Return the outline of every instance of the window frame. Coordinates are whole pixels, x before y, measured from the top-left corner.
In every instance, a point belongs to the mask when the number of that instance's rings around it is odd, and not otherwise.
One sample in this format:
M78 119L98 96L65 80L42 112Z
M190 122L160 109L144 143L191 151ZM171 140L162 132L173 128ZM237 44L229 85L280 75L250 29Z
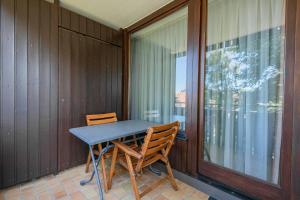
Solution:
M215 181L226 185L232 190L244 193L255 198L270 199L290 199L291 195L290 191L291 185L291 176L289 176L291 169L292 138L293 116L293 101L291 88L293 88L294 49L289 47L293 42L293 37L295 22L295 8L297 4L295 0L286 0L285 5L285 52L285 76L283 113L282 130L282 136L280 154L280 161L279 182L278 186L269 182L223 167L205 160L204 157L204 138L205 140L204 123L205 117L203 104L201 107L199 114L199 136L199 146L200 158L198 164L198 171L200 176L204 176ZM202 4L201 11L201 49L202 61L200 65L200 70L203 77L200 81L200 86L199 99L204 105L205 64L206 44L207 22L207 0L201 0Z

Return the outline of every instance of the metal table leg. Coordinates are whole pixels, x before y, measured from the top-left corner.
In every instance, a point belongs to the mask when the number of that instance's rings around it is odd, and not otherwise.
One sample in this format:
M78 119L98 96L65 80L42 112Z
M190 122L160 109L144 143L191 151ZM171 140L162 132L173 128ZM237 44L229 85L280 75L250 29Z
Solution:
M94 169L91 176L88 180L84 180L80 181L80 185L82 185L82 186L92 181L92 180L95 174L96 176L96 182L98 187L100 200L103 200L103 193L102 188L101 181L99 177L98 168L99 163L102 157L113 145L109 145L104 148L103 148L101 152L99 152L99 157L98 155L97 161L95 158L92 147L93 146L89 145L89 149L91 156L94 168Z
M149 168L150 171L159 176L161 176L161 171L158 169L152 167L154 166L150 165Z

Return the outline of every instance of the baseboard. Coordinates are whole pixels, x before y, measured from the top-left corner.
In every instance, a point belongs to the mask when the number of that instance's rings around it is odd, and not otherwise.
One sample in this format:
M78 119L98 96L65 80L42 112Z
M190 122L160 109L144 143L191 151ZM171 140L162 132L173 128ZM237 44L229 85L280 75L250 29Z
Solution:
M203 192L209 195L210 197L210 199L219 200L245 200L245 198L241 198L224 191L213 186L202 181L187 175L183 173L173 169L173 173L176 178L181 181L197 189L198 190ZM164 172L166 172L165 166L159 163L157 163L153 166L156 168Z

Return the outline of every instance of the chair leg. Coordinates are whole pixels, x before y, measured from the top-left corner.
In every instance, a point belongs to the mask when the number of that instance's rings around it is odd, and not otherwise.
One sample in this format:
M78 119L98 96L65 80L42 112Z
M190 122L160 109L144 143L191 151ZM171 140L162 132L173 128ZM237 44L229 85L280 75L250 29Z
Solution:
M126 159L129 173L130 174L131 184L132 182L133 191L135 195L136 200L140 200L141 199L140 196L137 185L135 177L135 173L132 165L131 159L129 155L125 154Z
M102 176L103 178L104 190L107 194L108 190L107 181L106 171L105 162L104 155L102 155L101 160ZM102 145L100 144L98 144L99 154L102 152Z
M174 177L172 171L169 161L167 159L166 166L167 170L169 179L171 184L174 189L175 190L177 191L178 190L178 186L177 185Z
M113 153L112 158L111 164L109 177L108 184L108 189L111 189L112 183L112 177L114 176L115 170L115 166L117 158L118 152L118 147L116 146L115 145Z
M85 173L88 173L89 171L89 167L91 163L91 159L92 161L90 152L88 152L88 155L85 169Z

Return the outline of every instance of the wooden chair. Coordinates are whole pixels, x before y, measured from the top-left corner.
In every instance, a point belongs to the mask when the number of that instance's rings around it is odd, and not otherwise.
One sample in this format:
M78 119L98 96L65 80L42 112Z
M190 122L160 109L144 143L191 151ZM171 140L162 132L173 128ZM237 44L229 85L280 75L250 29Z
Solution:
M105 114L100 114L86 115L86 119L87 123L88 126L104 124L110 123L117 122L117 118L116 113L107 113ZM107 183L107 179L105 167L105 159L106 159L112 155L112 150L110 150L102 156L101 160L101 164L103 180L104 188L105 192L109 191L108 190ZM89 170L89 167L91 163L91 155L89 151L88 156L85 170L86 174ZM102 144L98 144L98 149L93 149L93 154L99 156L99 154L102 150Z
M140 151L136 151L128 146L119 141L114 141L115 147L113 153L109 179L108 184L108 189L110 189L112 185L112 178L114 174L116 161L118 160L124 167L128 169L134 193L137 200L138 200L156 187L161 183L163 179L152 185L140 193L139 192L136 181L136 176L142 174L142 169L160 160L165 164L167 169L168 175L166 176L175 190L178 190L178 187L174 178L170 164L168 159L168 155L174 142L177 133L179 128L179 123L177 120L176 122L169 124L150 128L147 130L147 134L141 147ZM124 152L125 156L121 156L118 151Z

